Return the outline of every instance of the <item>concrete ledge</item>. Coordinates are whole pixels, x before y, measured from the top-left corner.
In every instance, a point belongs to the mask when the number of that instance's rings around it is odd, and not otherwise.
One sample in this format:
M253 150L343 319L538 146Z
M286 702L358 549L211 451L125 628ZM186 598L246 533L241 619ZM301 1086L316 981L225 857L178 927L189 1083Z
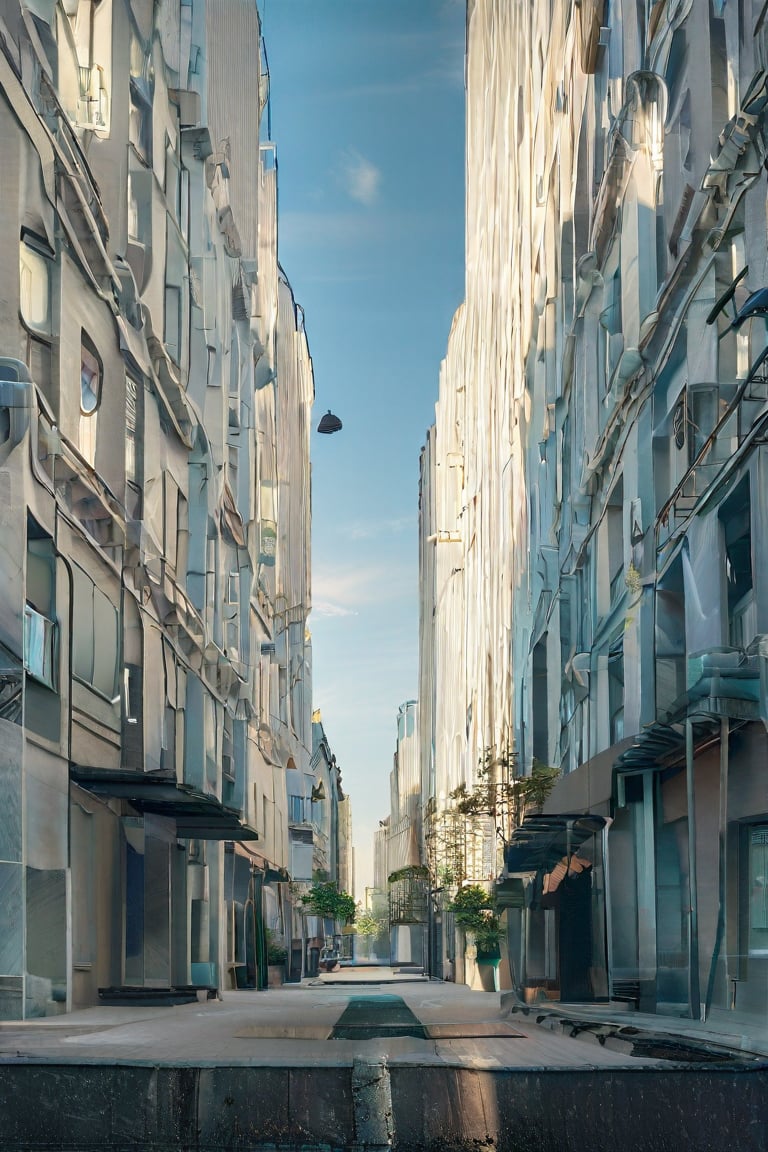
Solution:
M348 1067L166 1067L108 1065L5 1064L0 1079L0 1148L24 1152L118 1152L121 1148L133 1152L230 1152L321 1149L336 1152L388 1147L405 1152L493 1149L497 1152L665 1152L731 1152L763 1152L768 1145L768 1073L765 1067L723 1067L639 1066L634 1069L530 1069L490 1071L431 1065L389 1066L392 1118L392 1144L370 1143L370 1107L364 1116L355 1091L354 1071Z

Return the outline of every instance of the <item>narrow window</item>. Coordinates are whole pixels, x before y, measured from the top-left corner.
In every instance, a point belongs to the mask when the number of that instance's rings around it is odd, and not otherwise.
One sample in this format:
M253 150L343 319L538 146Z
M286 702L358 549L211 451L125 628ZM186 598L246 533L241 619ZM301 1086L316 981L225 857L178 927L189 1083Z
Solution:
M20 293L19 311L22 321L26 327L44 335L50 335L51 327L50 301L51 267L53 252L43 238L25 228L22 233L19 251Z
M178 285L167 284L165 290L165 331L164 336L167 353L176 364L180 363L181 357L181 289Z
M727 599L728 641L733 647L744 648L753 640L757 632L756 605L754 591L751 532L751 509L749 483L745 480L724 504L720 514L724 534Z
M119 614L114 605L85 572L75 565L73 569L73 598L74 620L72 638L72 666L74 677L89 685L107 699L116 704L118 667L119 637Z
M125 456L126 489L125 502L128 516L133 519L141 519L143 472L142 445L143 441L143 387L130 378L126 377L125 421L126 425Z
M81 453L91 466L95 465L97 415L101 397L102 377L102 364L94 345L84 331L81 338L80 412L79 445Z

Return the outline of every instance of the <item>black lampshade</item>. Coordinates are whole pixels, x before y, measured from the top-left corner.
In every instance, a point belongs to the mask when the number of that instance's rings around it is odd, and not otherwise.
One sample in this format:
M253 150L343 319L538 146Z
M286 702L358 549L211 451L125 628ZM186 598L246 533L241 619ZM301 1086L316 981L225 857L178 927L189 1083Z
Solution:
M322 434L332 434L342 429L342 421L329 410L321 419L317 428L317 431Z

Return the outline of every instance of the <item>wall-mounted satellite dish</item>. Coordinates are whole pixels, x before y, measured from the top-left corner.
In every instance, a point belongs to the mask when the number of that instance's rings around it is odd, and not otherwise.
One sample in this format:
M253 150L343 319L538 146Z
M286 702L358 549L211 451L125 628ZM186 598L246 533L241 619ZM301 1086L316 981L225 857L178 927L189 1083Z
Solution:
M329 410L321 419L317 428L318 433L325 434L332 434L342 429L342 421Z

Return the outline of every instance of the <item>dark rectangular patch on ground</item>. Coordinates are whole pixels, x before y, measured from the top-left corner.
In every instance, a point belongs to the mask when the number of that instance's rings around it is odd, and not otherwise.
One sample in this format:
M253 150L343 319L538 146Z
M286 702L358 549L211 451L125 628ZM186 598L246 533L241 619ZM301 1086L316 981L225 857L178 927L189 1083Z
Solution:
M453 1023L427 1024L426 1028L429 1039L436 1040L487 1038L526 1038L525 1034L514 1029L510 1024L503 1022L497 1022L463 1023L459 1022Z
M351 997L346 1008L334 1026L331 1037L337 1039L363 1039L384 1038L394 1036L405 1036L427 1039L427 1031L401 997L392 995Z

